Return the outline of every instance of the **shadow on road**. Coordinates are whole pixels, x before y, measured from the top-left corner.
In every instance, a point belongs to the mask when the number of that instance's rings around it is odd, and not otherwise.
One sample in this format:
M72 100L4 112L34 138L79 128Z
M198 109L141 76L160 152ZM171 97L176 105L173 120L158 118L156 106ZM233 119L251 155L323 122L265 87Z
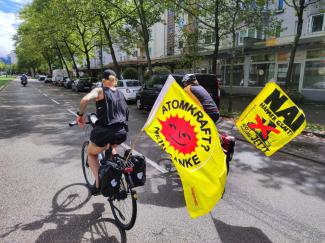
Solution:
M184 207L185 205L183 190L180 178L177 172L168 172L168 173L156 175L151 178L147 178L144 191L146 192L141 193L140 191L138 202L142 204L148 204L166 207L171 208L177 208Z
M325 201L325 193L324 189L325 181L325 166L323 165L296 158L280 153L275 154L271 157L267 157L263 154L259 152L249 144L245 143L237 143L237 145L234 159L231 164L232 168L231 168L235 173L252 172L257 174L261 174L264 177L257 180L262 184L262 186L279 190L286 186L293 188L298 191L310 196L316 196Z
M213 219L216 228L222 243L262 243L260 242L267 243L272 243L272 242L263 232L263 231L257 228L253 227L245 227L230 225L216 219Z
M53 198L52 203L52 209L49 213L49 215L41 216L41 219L25 224L17 224L11 227L4 234L0 235L0 239L5 240L7 236L14 232L19 230L26 231L38 231L48 224L57 226L53 229L47 229L40 234L35 242L39 243L44 242L109 242L126 242L126 235L125 231L120 229L115 225L115 220L108 218L103 218L102 215L105 210L104 203L96 203L92 204L92 211L87 214L72 214L70 213L81 208L90 200L91 196L85 185L77 183L66 186L58 191Z

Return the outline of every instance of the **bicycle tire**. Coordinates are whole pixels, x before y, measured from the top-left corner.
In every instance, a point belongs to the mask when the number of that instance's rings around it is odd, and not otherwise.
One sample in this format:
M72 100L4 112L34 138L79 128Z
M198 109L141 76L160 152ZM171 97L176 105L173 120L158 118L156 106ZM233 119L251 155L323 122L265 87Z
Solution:
M93 174L88 164L88 159L86 147L87 148L89 144L89 141L85 141L82 146L81 157L82 167L83 173L85 180L86 183L88 188L91 189L95 187L95 179Z
M126 190L127 194L126 198L122 199L117 199L115 196L113 199L109 199L110 206L114 217L116 222L118 226L119 227L124 230L130 230L134 225L136 220L137 212L137 196L136 191L132 190L129 186L129 185L126 181L125 175L123 173L121 180L120 192L124 190ZM125 210L125 205L127 205L132 208L129 210L127 209L124 213L123 207ZM131 211L129 217L125 217L128 212L126 211Z

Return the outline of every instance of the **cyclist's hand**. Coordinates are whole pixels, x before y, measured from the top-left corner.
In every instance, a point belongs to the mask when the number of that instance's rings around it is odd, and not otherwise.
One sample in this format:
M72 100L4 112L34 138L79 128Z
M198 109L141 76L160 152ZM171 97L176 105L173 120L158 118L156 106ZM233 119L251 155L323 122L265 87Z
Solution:
M77 120L76 120L79 126L79 127L83 128L85 123L85 119L84 116L77 116Z

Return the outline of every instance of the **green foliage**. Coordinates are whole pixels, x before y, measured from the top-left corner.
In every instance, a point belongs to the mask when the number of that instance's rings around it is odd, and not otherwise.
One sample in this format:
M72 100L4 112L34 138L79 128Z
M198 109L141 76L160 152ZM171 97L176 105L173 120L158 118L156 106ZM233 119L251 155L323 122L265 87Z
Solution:
M131 68L126 68L123 72L123 77L126 79L138 79L138 72L136 68L129 67Z
M154 67L153 70L153 74L170 74L171 72L169 68L164 66L159 67L158 65L158 67Z

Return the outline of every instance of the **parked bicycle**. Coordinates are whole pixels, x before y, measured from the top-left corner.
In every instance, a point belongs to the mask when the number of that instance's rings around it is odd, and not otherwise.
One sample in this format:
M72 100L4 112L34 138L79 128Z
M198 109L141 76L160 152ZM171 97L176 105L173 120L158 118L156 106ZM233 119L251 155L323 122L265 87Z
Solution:
M137 213L137 192L133 189L138 186L143 186L146 178L145 173L145 158L142 156L137 156L130 154L130 150L127 150L123 157L116 153L113 157L111 147L105 151L99 154L98 159L100 163L99 176L101 194L107 198L111 208L114 217L118 226L125 230L131 229L135 224ZM81 158L83 174L87 185L89 189L95 187L95 178L88 164L87 148L89 144L89 141L84 141L82 145ZM85 123L94 128L97 117L95 113L87 113L88 121ZM73 126L77 125L77 122L72 122L68 125Z

